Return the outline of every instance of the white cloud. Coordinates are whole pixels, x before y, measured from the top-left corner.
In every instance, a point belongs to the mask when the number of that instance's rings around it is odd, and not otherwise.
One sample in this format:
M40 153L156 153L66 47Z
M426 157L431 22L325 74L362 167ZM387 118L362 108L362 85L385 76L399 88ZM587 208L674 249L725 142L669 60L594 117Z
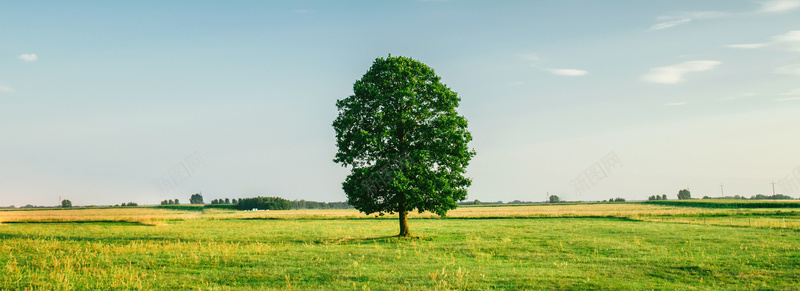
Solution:
M653 68L646 74L641 77L642 80L647 82L667 84L675 84L684 81L684 74L691 72L697 72L711 70L722 62L710 60L700 60L698 61L690 61L670 66Z
M680 106L685 105L689 102L674 102L670 103L665 103L664 106Z
M684 19L678 19L666 21L661 22L654 25L649 28L648 31L652 31L664 29L669 28L683 24L685 24L691 22L691 19L687 18L682 18Z
M796 8L800 7L800 0L773 0L762 3L761 9L758 11L768 13L780 13L785 12L796 9Z
M800 97L786 97L784 98L778 98L774 100L781 102L782 101L789 101L800 100Z
M534 62L540 60L540 58L535 54L521 54L523 55L519 55L525 60Z
M792 52L796 52L800 53L800 30L794 30L780 35L772 36L770 42L764 43L743 44L727 45L731 48L746 49L751 49L767 47L772 47L778 49Z
M768 43L755 43L751 44L740 44L728 45L727 47L731 48L746 49L753 49L765 47L769 45Z
M553 74L563 76L582 76L588 74L588 71L576 69L547 69Z
M800 96L800 88L782 94L780 95L789 96Z
M0 84L0 92L7 93L15 92L14 91L14 89L8 86L1 83Z
M23 54L19 56L20 59L24 61L29 62L37 61L38 59L37 55L32 53L30 54Z
M789 51L794 52L800 53L800 30L794 30L781 35L773 36L772 39L773 40L772 45L773 45L780 49Z
M696 20L703 20L729 17L735 15L729 12L723 11L689 11L673 15L663 15L656 18L657 23L650 27L647 31L653 31L665 29L689 23Z
M775 69L775 73L781 74L785 74L796 75L800 76L800 64L793 64L795 65L791 65L780 67Z

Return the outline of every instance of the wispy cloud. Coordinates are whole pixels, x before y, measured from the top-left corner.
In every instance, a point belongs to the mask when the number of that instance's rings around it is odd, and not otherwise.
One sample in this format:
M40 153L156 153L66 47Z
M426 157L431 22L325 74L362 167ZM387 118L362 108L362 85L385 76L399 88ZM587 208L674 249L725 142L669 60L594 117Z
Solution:
M662 104L665 106L680 106L685 105L689 102L670 102L672 103L668 103Z
M15 92L14 91L14 89L4 84L0 83L0 92L7 93Z
M691 61L669 66L652 68L649 72L640 78L644 81L653 83L670 84L675 84L684 81L684 74L692 72L698 72L711 70L722 62L710 60L700 60L698 61Z
M663 15L656 18L657 23L650 27L647 31L655 31L670 28L689 23L696 20L701 20L719 18L727 17L732 15L731 13L723 11L690 11L672 15Z
M760 48L768 46L768 44L766 43L753 43L751 44L740 44L728 45L727 47L733 48L744 49L753 49Z
M787 51L800 53L800 30L795 30L782 34L771 37L771 41L763 43L739 44L729 45L727 46L731 48L744 49L752 49L770 47L778 49Z
M662 15L656 18L656 24L652 25L647 31L655 31L670 28L681 25L700 20L705 20L736 17L747 17L759 14L765 14L782 13L794 10L800 8L800 0L770 0L761 3L760 7L747 11L734 12L730 11L691 11L679 13L671 15Z
M539 61L541 59L535 54L529 53L527 54L521 54L520 57L528 61L535 62L535 61Z
M29 62L37 61L38 59L37 55L32 53L30 54L23 54L19 56L20 59L24 61Z
M793 90L782 94L780 95L789 96L800 96L800 88Z
M800 0L773 0L771 1L763 2L759 12L770 13L780 13L790 11L795 9L800 8Z
M780 67L775 69L775 73L781 74L785 74L794 75L800 76L800 64L793 64L795 65L791 65Z
M553 74L563 76L582 76L588 74L588 71L576 69L546 69L549 71Z
M650 27L647 31L652 31L670 28L672 27L691 22L691 19L687 18L682 18L684 19L678 19L665 21L657 23Z

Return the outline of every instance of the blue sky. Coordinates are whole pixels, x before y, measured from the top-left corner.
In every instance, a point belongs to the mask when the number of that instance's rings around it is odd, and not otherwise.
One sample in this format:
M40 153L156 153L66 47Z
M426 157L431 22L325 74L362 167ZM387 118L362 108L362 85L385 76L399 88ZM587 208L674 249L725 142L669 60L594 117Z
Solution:
M430 65L463 100L459 110L469 121L477 153L468 170L473 181L468 200L544 200L548 192L569 200L642 199L657 193L672 196L687 186L695 196L771 194L774 180L777 192L800 197L800 14L800 0L730 1L451 1L143 1L121 2L71 1L3 1L0 9L0 205L55 205L62 196L77 205L103 205L132 201L142 204L177 198L186 201L192 193L202 192L207 200L268 195L323 201L345 201L340 184L349 171L332 162L336 144L331 124L336 115L335 101L352 94L352 83L364 74L374 59L391 54L412 57Z

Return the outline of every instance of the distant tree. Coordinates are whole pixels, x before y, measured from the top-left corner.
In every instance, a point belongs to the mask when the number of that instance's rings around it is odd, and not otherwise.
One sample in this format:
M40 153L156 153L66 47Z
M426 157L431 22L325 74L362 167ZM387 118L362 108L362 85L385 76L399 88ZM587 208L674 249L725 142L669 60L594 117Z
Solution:
M174 199L174 204L176 205L180 204L179 199Z
M200 193L196 193L190 196L190 204L204 204L202 195Z
M410 236L407 214L412 211L428 211L444 216L448 210L455 209L458 201L466 199L471 180L465 176L467 165L475 153L467 144L473 139L467 128L467 121L457 110L460 100L457 94L445 85L429 66L408 57L377 58L367 72L353 86L353 95L337 101L338 116L333 123L336 134L337 152L333 161L351 168L351 172L343 183L343 189L348 198L348 203L366 214L399 213L399 237Z
M615 198L609 201L616 202L623 202L627 201L623 198L617 197L619 198Z
M240 199L236 209L243 210L249 210L253 209L264 210L287 210L291 209L292 202L288 200L283 198L277 197L260 197L248 198L244 198Z
M237 199L233 198L235 199L232 199L231 203L233 204L237 204L237 202L238 204Z
M691 195L689 190L687 189L683 189L679 191L678 195L678 199L680 200L691 199Z
M69 200L66 199L61 201L61 207L64 208L71 208L72 206L72 202Z
M662 194L661 200L668 200L667 195L666 194Z
M781 194L769 195L758 194L756 195L751 197L750 199L755 200L791 200L795 199L793 197Z
M549 203L556 203L561 202L561 199L556 195L550 195L549 198Z
M229 198L225 198L224 203L226 204L230 204L230 202L231 202Z
M475 199L473 203L475 205L482 205L483 203L477 199Z
M160 203L160 205L167 205L169 204L168 201L169 200L162 200Z

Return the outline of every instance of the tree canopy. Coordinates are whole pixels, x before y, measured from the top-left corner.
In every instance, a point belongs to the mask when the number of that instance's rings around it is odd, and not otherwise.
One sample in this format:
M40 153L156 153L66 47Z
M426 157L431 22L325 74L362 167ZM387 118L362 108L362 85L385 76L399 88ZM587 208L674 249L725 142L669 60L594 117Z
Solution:
M687 189L683 189L679 191L678 195L678 199L681 200L687 199L691 199L691 195L689 190Z
M457 201L466 199L471 179L464 176L468 163L475 153L467 144L473 139L467 128L467 120L456 111L460 101L456 93L443 84L431 68L416 60L405 57L378 58L360 80L356 81L353 87L354 95L337 101L338 115L333 124L336 134L337 152L334 161L345 167L352 167L351 173L343 183L343 189L347 195L349 204L367 214L399 213L400 219L400 236L410 236L406 216L408 211L431 212L444 216L448 210L457 208Z

